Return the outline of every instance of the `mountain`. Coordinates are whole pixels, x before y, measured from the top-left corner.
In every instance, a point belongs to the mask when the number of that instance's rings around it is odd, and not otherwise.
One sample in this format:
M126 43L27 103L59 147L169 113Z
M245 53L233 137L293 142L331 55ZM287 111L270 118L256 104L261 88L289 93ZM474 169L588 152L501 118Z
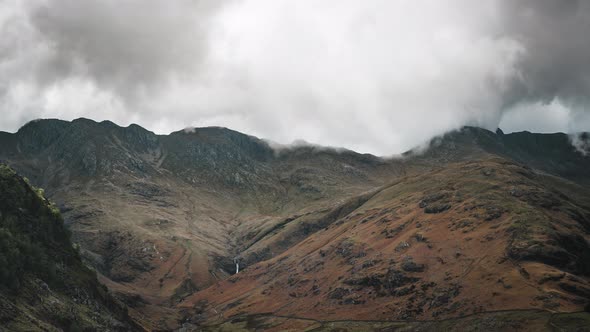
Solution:
M571 180L588 182L588 170L590 166L590 158L586 155L588 151L579 151L572 143L572 137L563 133L543 134L524 132L505 134L500 130L496 133L479 128L471 127L465 127L460 130L448 133L431 141L429 145L433 147L416 158L431 161L442 162L456 160L463 160L487 154L493 154L528 166L537 170L563 177ZM589 139L587 134L580 134L579 139L587 143ZM404 155L411 156L416 152L410 151Z
M409 151L398 158L381 158L351 151L306 145L279 148L260 139L221 127L187 129L161 136L135 125L121 127L111 123L80 119L72 121L40 120L29 123L15 133L0 133L0 158L28 178L56 202L85 262L96 270L100 279L127 307L132 318L147 330L202 326L238 328L252 320L278 330L283 316L304 324L343 320L432 320L458 318L504 310L531 310L536 322L550 321L552 325L572 324L588 316L547 317L546 313L583 311L590 300L590 189L590 158L574 148L566 134L496 133L470 126L434 139L427 149Z
M80 244L82 257L99 272L100 279L131 307L130 313L145 326L165 328L175 325L180 318L174 308L177 302L192 292L203 289L235 272L234 257L240 255L244 257L243 267L272 255L268 248L254 245L253 239L259 234L270 232L278 224L298 215L318 213L347 198L381 185L388 177L400 175L401 169L376 157L309 146L275 151L262 140L223 128L203 128L164 135L156 135L135 125L123 128L108 122L97 123L86 119L70 121L42 120L29 123L14 134L0 134L0 157L43 189L58 203L75 242Z
M120 331L141 330L129 318L125 307L111 296L103 285L99 284L95 274L84 265L70 239L70 232L64 227L62 218L57 208L44 197L42 190L31 187L28 182L4 164L0 165L0 330L40 331L83 330L105 330Z

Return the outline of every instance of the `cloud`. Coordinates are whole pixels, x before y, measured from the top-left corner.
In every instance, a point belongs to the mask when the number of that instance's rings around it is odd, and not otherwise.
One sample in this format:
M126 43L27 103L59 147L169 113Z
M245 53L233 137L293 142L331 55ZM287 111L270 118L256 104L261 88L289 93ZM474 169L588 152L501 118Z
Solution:
M276 0L181 1L97 0L19 0L0 3L0 110L8 115L0 125L1 130L15 130L26 121L39 117L110 119L123 125L136 122L162 134L190 126L223 126L286 144L298 139L383 155L399 153L447 131L467 124L493 129L500 124L509 130L580 131L590 128L588 113L590 44L584 38L590 21L590 5L583 1L523 0L452 1L352 0L298 1Z
M577 132L590 129L590 121L587 110L590 105L590 44L587 40L587 33L590 29L590 3L586 1L570 0L563 1L551 0L526 0L522 1L501 1L499 8L500 14L499 31L521 44L524 50L516 63L517 73L504 97L506 106L528 103L535 106L560 104L562 108L567 108L567 131ZM550 121L555 114L549 106L549 112L543 111L544 107L537 107L538 112L529 118L534 127L537 121ZM558 121L558 127L563 127L562 121Z
M127 98L139 93L143 90L160 87L172 78L196 75L206 53L207 43L206 32L210 15L218 5L214 2L185 0L166 2L151 0L133 0L129 1L103 0L80 1L72 0L53 0L40 5L32 11L30 16L31 22L45 40L49 42L55 52L50 62L53 72L44 73L52 78L72 75L89 77L104 89L113 90Z
M499 95L505 76L512 72L512 64L520 51L519 45L507 39L488 37L486 22L464 22L460 19L464 10L473 11L476 16L486 16L483 10L467 1L458 1L452 6L432 1L417 1L413 6L405 2L375 1L359 3L354 1L322 2L257 1L235 3L218 16L220 39L215 39L214 47L239 79L235 90L248 90L247 99L240 101L255 114L260 110L268 110L251 125L258 131L267 131L275 140L290 141L299 137L324 144L348 147L357 150L381 153L398 152L445 130L460 126L466 122L484 126L497 124Z
M576 150L577 151L584 156L588 156L590 152L590 138L587 133L583 133L579 134L575 134L569 135L569 138L571 143Z
M519 73L515 78L512 87L507 95L507 102L520 102L525 99L550 103L557 97L564 102L572 105L588 103L590 87L590 64L587 60L590 56L590 45L587 41L587 33L590 28L590 3L586 1L570 0L561 1L551 0L526 0L522 1L502 1L500 8L500 32L519 42L525 50L517 62Z
M343 153L351 151L346 149L338 147L332 147L311 143L304 140L299 139L294 141L289 144L284 144L276 142L267 139L263 140L273 151L276 156L280 156L282 154L286 152L297 150L302 150L302 149L316 153L325 152Z
M149 112L159 112L162 118L173 117L176 102L166 106L168 110L146 108L159 94L196 77L207 53L208 21L215 10L223 5L223 1L176 1L172 3L151 0L147 1L131 0L122 1L102 0L77 1L71 0L20 0L0 3L0 31L3 37L0 41L0 109L7 114L0 129L13 131L28 120L39 117L57 117L68 119L84 116L101 120L107 119L122 123L138 122L148 126L156 125L158 116Z

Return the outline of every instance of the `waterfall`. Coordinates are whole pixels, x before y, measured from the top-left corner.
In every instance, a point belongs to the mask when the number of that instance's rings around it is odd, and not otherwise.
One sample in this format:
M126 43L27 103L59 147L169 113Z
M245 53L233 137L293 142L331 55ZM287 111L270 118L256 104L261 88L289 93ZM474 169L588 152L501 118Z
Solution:
M235 272L236 274L239 273L239 262L240 258L239 257L235 257L234 260L234 262L236 266L236 272Z

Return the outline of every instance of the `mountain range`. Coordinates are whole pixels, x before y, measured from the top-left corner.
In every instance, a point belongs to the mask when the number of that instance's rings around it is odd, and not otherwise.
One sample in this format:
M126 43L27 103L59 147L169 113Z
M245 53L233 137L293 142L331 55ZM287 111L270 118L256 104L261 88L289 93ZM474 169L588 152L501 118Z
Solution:
M20 270L28 276L14 296L6 285L0 289L0 321L14 329L25 329L23 317L34 317L30 330L68 329L72 324L90 329L203 330L312 330L476 329L499 330L582 329L590 324L590 157L565 134L502 133L469 126L433 139L425 147L387 158L340 149L310 145L279 146L223 127L186 129L160 136L137 125L121 127L109 121L97 122L86 119L67 121L47 119L30 122L14 133L0 132L0 159L3 163L1 231L26 235L28 241L60 250L49 253L48 269L65 264L85 275L85 286L104 318L47 319L44 312L20 300L49 282L45 270ZM16 223L34 224L50 213L63 230L56 233L10 226L15 222L7 211L20 216ZM23 197L34 197L44 212L24 206L25 200L9 201L14 189ZM70 293L61 293L63 303L77 307ZM48 301L48 295L34 301ZM586 133L578 139L588 141Z

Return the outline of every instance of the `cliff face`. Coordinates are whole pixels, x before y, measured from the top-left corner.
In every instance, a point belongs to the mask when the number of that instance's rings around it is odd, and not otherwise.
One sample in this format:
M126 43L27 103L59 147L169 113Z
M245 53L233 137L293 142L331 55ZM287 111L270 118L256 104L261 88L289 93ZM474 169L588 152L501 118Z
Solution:
M4 164L0 164L0 325L8 330L25 331L92 330L119 330L123 331L139 329L129 318L125 308L110 296L106 288L98 283L95 273L87 268L82 262L77 251L70 240L70 233L64 226L59 210L44 197L42 190L31 187L28 182Z

